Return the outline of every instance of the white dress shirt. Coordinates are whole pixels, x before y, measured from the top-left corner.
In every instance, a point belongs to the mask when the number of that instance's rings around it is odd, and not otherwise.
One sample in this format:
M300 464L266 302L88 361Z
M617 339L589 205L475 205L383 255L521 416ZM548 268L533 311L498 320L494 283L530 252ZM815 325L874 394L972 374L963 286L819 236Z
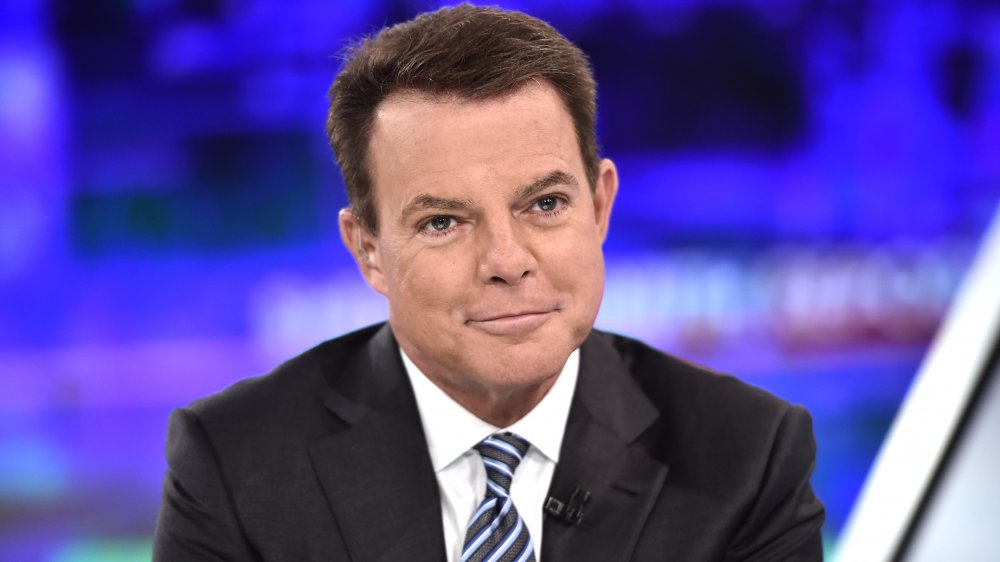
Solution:
M427 378L400 348L403 361L415 395L430 456L439 486L444 539L448 562L459 562L469 520L485 495L486 483L485 467L478 452L472 448L486 437L499 431L510 431L526 439L531 445L517 469L511 483L511 496L528 529L534 544L536 560L540 561L543 517L543 507L556 466L579 370L579 349L571 353L556 381L538 405L525 416L507 428L498 428L467 411Z

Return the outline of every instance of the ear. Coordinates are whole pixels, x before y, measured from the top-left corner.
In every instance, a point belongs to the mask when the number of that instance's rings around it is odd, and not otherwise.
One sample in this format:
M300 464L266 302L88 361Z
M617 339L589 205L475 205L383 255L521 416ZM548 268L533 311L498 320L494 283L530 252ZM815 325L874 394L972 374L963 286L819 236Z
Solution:
M376 291L384 295L388 293L378 249L377 237L365 227L351 208L344 208L339 213L338 218L342 242L355 260L367 283Z
M594 188L593 197L595 217L601 241L605 240L608 231L611 211L618 188L618 177L616 167L610 159L602 159L600 165Z

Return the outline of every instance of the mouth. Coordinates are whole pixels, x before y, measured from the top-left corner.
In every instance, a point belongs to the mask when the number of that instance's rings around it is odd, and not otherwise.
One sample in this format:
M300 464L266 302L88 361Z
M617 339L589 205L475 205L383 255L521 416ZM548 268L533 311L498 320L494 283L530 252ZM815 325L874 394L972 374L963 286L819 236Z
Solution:
M468 324L492 335L506 336L526 334L542 326L555 314L556 310L542 310L540 311L527 311L492 315L470 319Z

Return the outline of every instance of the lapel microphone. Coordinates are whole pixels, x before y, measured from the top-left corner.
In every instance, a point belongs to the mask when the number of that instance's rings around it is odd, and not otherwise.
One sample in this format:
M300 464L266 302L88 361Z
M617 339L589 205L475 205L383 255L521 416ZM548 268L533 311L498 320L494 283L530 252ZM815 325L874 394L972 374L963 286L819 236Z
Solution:
M557 520L568 525L578 525L582 519L584 512L584 507L589 500L591 495L589 491L583 490L580 486L576 486L573 490L568 501L563 501L551 496L545 502L544 507L544 511Z

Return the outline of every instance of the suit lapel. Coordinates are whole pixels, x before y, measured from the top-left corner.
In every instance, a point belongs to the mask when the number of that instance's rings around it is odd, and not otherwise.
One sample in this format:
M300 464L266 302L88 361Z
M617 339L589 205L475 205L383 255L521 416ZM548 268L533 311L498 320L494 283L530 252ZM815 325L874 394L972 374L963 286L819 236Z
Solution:
M346 428L314 443L310 448L311 459L352 560L359 561L402 560L444 560L444 550L438 489L414 398L390 330L386 324L337 379L326 400L326 407L347 424Z
M641 530L664 483L668 467L647 455L635 441L657 418L658 412L631 378L620 356L602 334L594 331L581 348L581 370L558 463L550 490L550 496L561 499L569 498L574 488L579 487L591 494L580 523L576 526L564 523L547 516L544 523L542 560L626 560L630 558Z

